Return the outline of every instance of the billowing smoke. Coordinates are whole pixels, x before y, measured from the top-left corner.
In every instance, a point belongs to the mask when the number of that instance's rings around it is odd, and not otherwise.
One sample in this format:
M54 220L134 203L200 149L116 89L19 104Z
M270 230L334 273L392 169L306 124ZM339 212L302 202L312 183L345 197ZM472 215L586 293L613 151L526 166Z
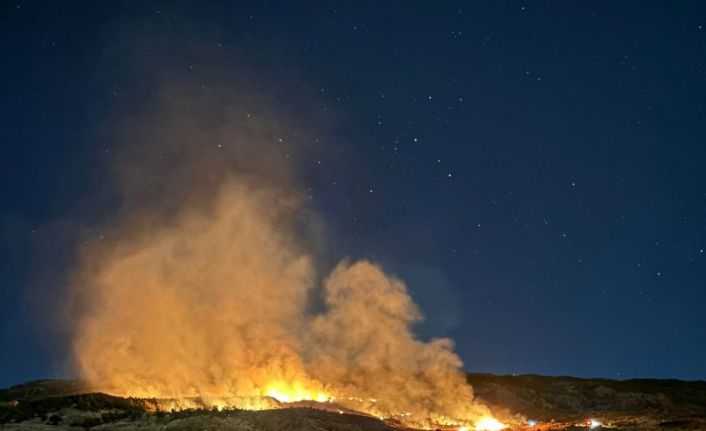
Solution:
M121 143L115 154L115 171L122 204L114 217L100 231L100 237L84 247L72 287L74 315L78 316L72 331L74 360L78 373L95 389L118 395L172 399L199 399L206 403L250 407L270 405L258 397L274 397L282 401L331 400L349 408L419 426L470 424L488 411L475 402L450 339L438 339L427 342L417 339L410 328L422 317L402 281L388 275L375 262L343 260L325 276L316 262L319 218L306 205L297 162L313 137L262 97L227 88L205 88L181 84L165 85L149 108L111 128Z

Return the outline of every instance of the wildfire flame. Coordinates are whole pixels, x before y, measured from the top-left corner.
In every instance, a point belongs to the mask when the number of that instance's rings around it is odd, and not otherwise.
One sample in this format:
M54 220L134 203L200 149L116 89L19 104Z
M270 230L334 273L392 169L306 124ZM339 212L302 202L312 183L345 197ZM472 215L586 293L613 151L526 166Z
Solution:
M304 385L300 382L296 381L290 384L281 381L269 384L266 388L266 395L275 399L283 403L289 403L306 400L308 401L327 402L333 398L329 395L320 391L312 391L304 387Z
M507 425L503 423L492 417L482 417L479 421L475 423L475 431L499 431L507 428Z

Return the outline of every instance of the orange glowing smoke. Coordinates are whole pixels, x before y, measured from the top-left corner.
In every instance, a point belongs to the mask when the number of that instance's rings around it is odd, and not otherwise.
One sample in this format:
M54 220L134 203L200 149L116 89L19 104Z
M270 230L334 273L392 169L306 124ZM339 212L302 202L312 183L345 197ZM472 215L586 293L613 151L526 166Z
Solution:
M296 145L283 148L277 136L289 136L275 125L291 125L280 118L268 118L266 108L256 115L234 108L238 103L224 104L219 96L177 87L163 91L154 109L134 120L125 136L132 146L120 157L120 182L127 208L101 230L103 239L84 246L73 286L75 313L73 352L78 373L95 389L116 395L163 398L165 408L189 408L195 403L216 407L271 408L279 401L333 401L345 407L414 426L468 426L488 414L488 409L476 403L450 339L418 340L410 329L421 317L403 282L384 273L380 266L368 261L341 261L326 278L316 274L314 242L303 227L317 225L318 219L303 204L293 161ZM312 298L323 299L323 309L312 310Z

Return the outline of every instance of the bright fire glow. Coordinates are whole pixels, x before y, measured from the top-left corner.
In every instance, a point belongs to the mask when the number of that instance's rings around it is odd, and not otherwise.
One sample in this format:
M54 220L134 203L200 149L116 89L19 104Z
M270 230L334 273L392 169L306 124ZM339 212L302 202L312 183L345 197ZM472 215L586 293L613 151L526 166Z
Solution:
M506 425L494 418L490 417L486 417L479 420L475 425L475 431L499 431L505 429Z
M322 391L313 391L306 388L302 383L296 381L290 384L282 382L277 382L269 385L266 391L266 395L273 398L282 403L289 403L301 401L310 401L325 402L329 401L333 398Z
M589 422L589 428L593 429L598 427L603 425L598 421L594 419L590 419Z

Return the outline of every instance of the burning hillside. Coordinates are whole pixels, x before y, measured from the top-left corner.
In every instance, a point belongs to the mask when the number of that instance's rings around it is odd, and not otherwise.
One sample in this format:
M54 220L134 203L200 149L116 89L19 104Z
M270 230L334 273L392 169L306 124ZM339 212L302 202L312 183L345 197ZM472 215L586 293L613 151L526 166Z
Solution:
M100 229L100 240L84 245L72 287L73 355L78 374L93 390L119 396L161 399L165 410L199 407L250 409L271 408L275 402L318 401L419 428L493 426L488 408L476 401L449 339L420 340L411 329L422 317L404 284L371 261L342 261L325 276L307 227L321 222L304 204L295 161L299 143L280 138L299 134L282 130L284 120L233 109L239 104L190 88L168 87L150 112L130 121L122 132L128 142L119 157L118 183L127 206Z
M0 426L7 430L75 430L77 426L86 429L115 430L140 429L144 431L211 429L241 431L291 431L317 429L344 431L389 431L402 428L398 421L385 421L338 406L335 401L320 402L312 401L280 403L271 398L264 398L272 408L265 410L240 410L215 406L206 409L203 400L190 399L191 404L171 405L176 400L125 398L87 392L89 388L77 382L55 381L38 381L0 390ZM706 425L706 382L687 382L672 380L638 380L618 381L602 379L580 379L568 377L516 376L496 376L472 373L468 377L480 398L495 406L507 406L516 414L503 425L491 420L478 421L476 428L495 429L505 425L508 430L530 431L610 429L623 430L704 430Z

